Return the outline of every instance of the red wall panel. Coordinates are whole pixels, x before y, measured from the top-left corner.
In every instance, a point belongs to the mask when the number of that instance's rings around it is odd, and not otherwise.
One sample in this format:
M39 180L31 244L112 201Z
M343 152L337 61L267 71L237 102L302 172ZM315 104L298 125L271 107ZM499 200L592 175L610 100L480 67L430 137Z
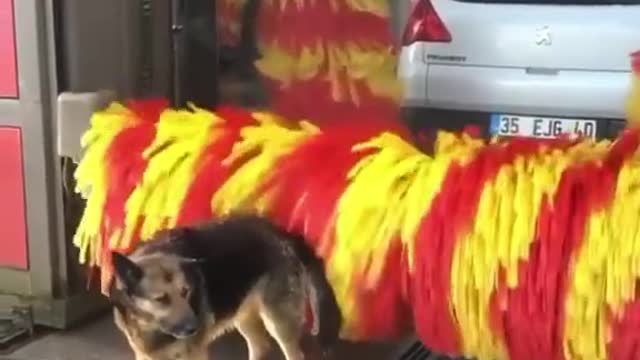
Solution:
M14 98L18 97L17 71L14 21L13 0L0 0L0 97L5 98Z
M0 266L22 269L28 269L28 256L26 215L25 202L21 136L21 129L11 127L0 127Z

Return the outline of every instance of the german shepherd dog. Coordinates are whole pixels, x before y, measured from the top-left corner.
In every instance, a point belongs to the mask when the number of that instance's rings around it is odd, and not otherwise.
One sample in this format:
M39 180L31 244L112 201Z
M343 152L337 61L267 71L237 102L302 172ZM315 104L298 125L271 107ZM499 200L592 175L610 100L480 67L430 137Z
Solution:
M208 359L208 345L219 336L236 328L247 342L250 360L258 360L266 356L270 347L269 335L274 339L288 360L304 359L300 344L305 331L305 321L309 304L314 319L312 330L321 348L328 350L337 342L342 319L334 294L325 276L323 264L307 246L302 238L284 231L263 218L255 216L235 216L196 227L183 227L159 233L153 240L144 244L129 256L113 253L114 279L111 285L109 297L114 306L116 324L125 335L138 360Z

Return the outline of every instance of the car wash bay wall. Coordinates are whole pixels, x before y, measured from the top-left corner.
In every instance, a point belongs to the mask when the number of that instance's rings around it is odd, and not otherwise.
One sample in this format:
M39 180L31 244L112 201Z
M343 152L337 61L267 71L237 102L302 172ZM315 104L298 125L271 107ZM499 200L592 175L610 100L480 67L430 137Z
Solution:
M28 308L39 324L63 327L68 321L73 308L83 308L76 305L86 302L85 294L79 295L70 293L68 285L68 244L61 229L63 224L60 170L59 159L54 149L55 129L53 118L56 92L56 63L53 20L54 0L0 0L0 314L9 313L16 308Z

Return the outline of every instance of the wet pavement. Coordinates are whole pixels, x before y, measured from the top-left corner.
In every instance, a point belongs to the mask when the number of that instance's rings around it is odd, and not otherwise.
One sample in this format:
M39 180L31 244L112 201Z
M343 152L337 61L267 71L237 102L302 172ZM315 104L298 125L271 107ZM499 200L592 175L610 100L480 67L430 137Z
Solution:
M111 316L103 316L96 320L68 331L53 331L39 335L12 353L0 355L0 359L5 360L133 360L133 356L123 336L119 333L114 324ZM397 346L388 344L341 344L330 359L369 360L390 360L397 351ZM213 343L210 359L233 360L243 360L248 359L243 339L236 334L231 334ZM269 360L278 360L282 358L275 350Z

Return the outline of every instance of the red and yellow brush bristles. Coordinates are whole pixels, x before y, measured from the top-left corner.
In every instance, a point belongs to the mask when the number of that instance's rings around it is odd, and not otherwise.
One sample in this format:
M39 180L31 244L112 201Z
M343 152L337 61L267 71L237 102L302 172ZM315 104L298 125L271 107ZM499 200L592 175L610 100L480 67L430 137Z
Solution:
M282 157L271 171L260 192L271 195L270 204L267 215L289 230L301 233L307 236L320 255L326 258L332 253L335 241L334 230L338 201L348 183L348 173L362 158L371 152L367 150L352 151L353 144L367 141L386 129L385 125L372 121L365 121L354 127L345 123L323 128L322 131L309 138L290 153ZM308 165L313 161L313 166Z
M508 290L518 287L519 267L522 262L527 260L532 243L535 239L535 220L543 198L554 192L565 166L570 162L563 159L581 151L579 146L571 148L572 152L550 156L550 151L541 145L525 140L517 140L504 145L498 145L484 161L485 174L479 173L481 190L473 218L468 227L461 230L467 233L460 234L453 256L451 280L451 300L457 323L462 333L462 353L483 358L506 358L507 350L504 341L505 332L498 316L491 313L501 311L500 298L496 299L495 289L499 287L499 280L503 281L502 286ZM470 307L478 309L470 312Z
M638 192L637 187L639 182L631 177L637 167L633 164L638 160L637 151L640 140L636 132L626 132L603 157L601 166L594 172L590 182L583 185L589 213L582 245L575 256L574 275L568 289L565 334L565 356L570 358L585 359L607 359L609 351L607 344L610 338L612 320L624 316L623 307L636 298L636 284L640 275L636 261L638 257L637 238L638 219L637 206Z
M224 123L215 129L221 134L216 141L210 143L201 155L198 168L182 205L177 222L183 225L188 225L200 223L210 220L215 215L211 206L211 200L218 190L242 163L236 160L231 166L226 160L232 153L235 144L240 141L242 129L248 126L254 125L256 121L250 112L245 110L226 107L220 107L216 113L219 118L224 119Z
M224 215L238 211L249 211L264 212L269 200L267 195L260 197L256 190L260 188L260 184L277 162L280 157L291 151L301 142L310 136L318 132L318 128L311 124L303 121L292 127L285 126L284 120L270 113L257 113L253 115L257 121L257 125L244 127L241 131L241 140L235 144L230 155L224 162L227 166L234 166L239 160L241 163L230 177L218 190L212 199L211 205L215 214Z
M273 110L281 115L295 119L312 118L319 123L342 121L356 108L363 117L367 114L373 117L393 118L397 117L402 87L396 76L397 62L397 49L389 24L389 8L387 0L268 0L260 2L256 23L256 40L260 55L254 63L271 95ZM239 46L243 18L242 12L247 0L224 0L217 3L220 39L224 45Z
M401 85L396 76L397 52L389 24L389 11L387 2L382 0L333 0L327 1L305 0L272 0L263 3L259 13L258 40L261 56L256 62L256 66L271 89L274 110L288 117L299 118L310 116L309 110L313 109L313 118L320 122L337 121L355 109L359 109L361 114L395 116L401 93ZM348 26L349 32L343 31Z
M347 314L344 326L345 334L356 336L358 319L368 314L358 314L357 291L356 281L364 289L373 289L381 280L386 256L394 242L398 242L401 223L406 211L403 200L407 190L415 175L414 166L420 158L418 151L396 136L388 133L384 133L371 141L354 146L353 151L360 151L374 149L374 152L362 158L347 176L349 184L338 201L335 222L335 239L333 251L327 262L328 275L342 311ZM381 196L371 196L378 191Z
M108 176L110 180L103 208L103 215L100 238L103 245L98 261L102 264L101 270L102 284L108 284L111 274L111 250L120 246L119 241L122 237L122 232L125 226L126 214L126 204L131 194L141 180L148 165L147 159L142 156L143 152L152 142L156 133L155 125L161 112L167 107L168 103L163 100L148 100L139 102L133 101L128 103L130 113L126 117L132 125L126 127L113 139L104 157Z
M140 230L140 236L144 239L149 238L160 229L175 226L181 205L196 170L196 166L202 152L209 143L216 140L218 132L211 130L220 120L213 113L198 109L192 109L192 111L178 111L168 110L162 113L156 126L156 134L153 142L141 155L149 162L143 177L138 185L134 190L126 204L126 212L125 229L121 247L128 248L135 231Z
M74 237L74 245L80 249L80 261L83 263L88 261L91 265L101 265L103 239L102 234L102 224L104 217L104 208L110 183L109 184L110 173L105 160L110 146L116 137L125 129L136 125L138 118L123 106L118 104L114 104L104 111L94 114L91 119L91 127L82 137L82 146L86 149L83 158L76 171L75 175L77 182L76 189L87 201L85 211Z
M128 251L163 228L199 222L234 212L260 212L290 230L304 234L310 244L325 261L327 273L344 316L343 337L350 339L375 339L397 336L410 325L428 346L441 352L491 360L544 358L558 360L634 360L640 341L640 296L636 284L640 278L640 173L639 130L631 128L612 142L583 139L485 141L463 134L439 133L431 156L421 152L407 141L403 132L382 122L359 121L318 128L306 122L291 122L270 113L251 113L226 107L214 113L200 109L166 110L151 117L117 106L96 115L85 138L86 152L77 172L78 186L89 201L75 239L84 261L103 268L105 283L110 278L108 256L111 250Z

